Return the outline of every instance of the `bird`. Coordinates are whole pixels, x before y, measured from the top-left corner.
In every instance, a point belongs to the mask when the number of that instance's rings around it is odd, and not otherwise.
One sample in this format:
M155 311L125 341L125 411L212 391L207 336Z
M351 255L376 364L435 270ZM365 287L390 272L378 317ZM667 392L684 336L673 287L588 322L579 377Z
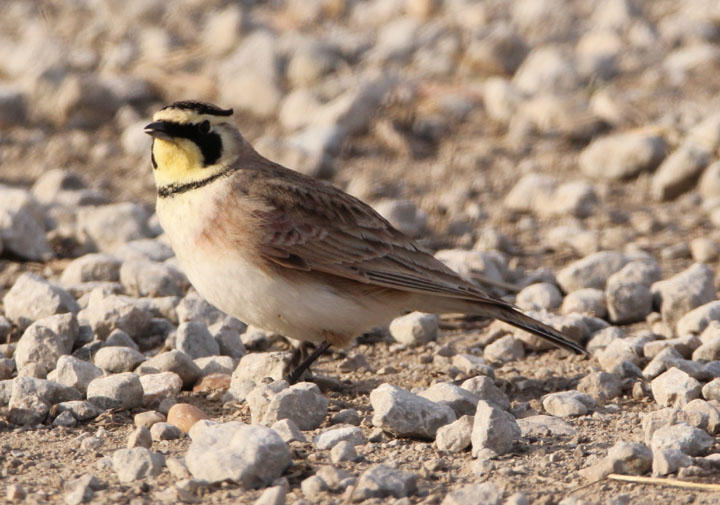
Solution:
M232 120L233 110L198 101L177 101L158 110L143 131L152 137L151 160L157 192L156 213L180 266L198 293L215 307L247 323L318 347L287 378L293 383L328 347L344 348L368 330L388 324L394 318L413 311L441 314L459 313L504 321L575 353L588 355L585 349L554 328L522 312L509 303L489 295L477 285L466 280L389 223L369 205L330 184L292 170L261 156L243 136Z

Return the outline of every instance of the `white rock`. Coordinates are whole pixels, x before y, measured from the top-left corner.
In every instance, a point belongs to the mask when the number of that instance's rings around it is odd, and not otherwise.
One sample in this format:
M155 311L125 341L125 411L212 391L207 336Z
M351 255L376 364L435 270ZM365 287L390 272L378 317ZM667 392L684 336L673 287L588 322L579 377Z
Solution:
M114 452L112 458L113 468L121 482L130 482L148 477L156 476L161 472L164 465L164 455L153 452L143 447L136 447L131 449L120 449Z
M215 332L213 336L218 344L220 353L221 354L226 357L230 357L234 362L240 359L247 353L242 338L241 333L237 328L231 327L223 326Z
M140 426L133 430L128 437L126 447L130 449L137 447L143 447L149 449L151 448L153 439L151 434L149 428L144 426Z
M707 401L700 399L696 399L689 402L683 407L683 411L689 413L695 413L700 414L701 418L705 418L707 422L703 422L699 427L711 434L716 434L720 429L720 410L715 406L714 402Z
M474 416L464 415L453 422L439 428L436 434L435 444L440 451L455 453L463 451L471 445L471 439L473 430Z
M711 163L703 172L698 183L698 192L706 199L711 199L720 197L720 160Z
M605 294L610 321L617 324L626 324L641 321L652 311L652 295L648 286L642 283L634 282L616 281L613 276L608 281Z
M488 452L495 457L509 452L515 441L520 438L521 431L514 417L507 412L498 408L492 404L481 400L478 404L474 419L473 427L471 436L473 457L483 456Z
M696 262L705 263L716 261L720 255L720 244L716 241L707 237L697 237L691 241L689 245L692 257Z
M305 443L307 441L305 436L291 419L283 419L274 423L270 428L278 433L283 440L287 443L294 441Z
M563 300L562 295L558 289L554 284L546 282L540 282L528 286L524 288L517 294L515 302L518 307L524 310L551 310L559 307Z
M507 409L509 407L510 403L508 398L502 390L497 386L492 378L485 376L475 376L463 382L461 387L469 391L475 395L480 399L497 405L503 409Z
M150 430L151 437L153 441L169 440L173 440L178 439L183 435L181 430L176 426L170 424L166 422L159 422L154 424L153 424Z
M336 49L326 44L319 42L300 44L291 55L287 68L287 76L293 88L304 87L309 87L316 83L319 79L334 69L338 62L338 55Z
M662 476L674 473L680 468L690 466L692 463L692 458L678 449L660 449L653 451L652 473L656 476Z
M711 152L720 147L720 113L716 112L711 112L701 121L691 128L688 132L686 139L689 142L703 147Z
M175 256L170 246L157 239L143 238L129 241L122 244L113 251L113 256L122 261L146 261L163 262Z
M417 477L413 473L393 468L389 466L379 464L370 467L361 474L352 493L352 501L362 501L371 498L386 498L391 497L400 498L414 494L417 489Z
M78 319L90 325L96 337L102 339L106 338L113 330L120 329L136 340L146 336L150 327L152 316L149 311L142 309L136 301L128 297L113 295L105 295L102 291L94 290L89 295L87 307L78 313Z
M663 320L670 325L674 325L687 313L693 309L716 299L714 284L714 275L711 269L703 264L697 263L668 279L654 283L651 288L653 295L659 299Z
M244 38L239 47L222 62L218 71L218 81L221 101L226 104L251 113L259 117L267 117L275 113L281 101L282 93L279 85L280 75L278 69L279 64L275 37L267 31L258 30Z
M479 375L491 377L494 377L494 369L489 365L486 362L482 357L466 353L457 353L452 358L452 365L459 369L468 376Z
M81 422L93 419L103 412L97 407L89 401L73 400L55 404L58 412L69 412L76 420Z
M286 495L287 491L285 487L281 485L276 485L278 486L269 487L265 489L257 500L252 505L284 505L286 502Z
M189 291L176 307L177 314L179 322L182 323L193 321L201 322L208 326L221 322L226 317L221 311L211 305L204 299L193 289Z
M320 392L319 388L313 383L302 382L276 392L272 386L260 385L248 394L246 401L250 408L253 424L261 424L269 426L282 419L290 419L302 430L311 430L317 428L323 421L327 412L328 400Z
M702 397L708 400L720 401L720 378L716 378L704 385L702 389Z
M131 296L149 296L153 297L172 296L182 296L189 286L189 282L183 273L169 264L143 260L130 260L123 263L119 272L119 280Z
M240 6L235 4L231 4L223 8L209 12L204 21L201 38L203 46L213 55L217 56L225 54L237 46L242 29L244 17L243 12Z
M65 286L70 286L81 283L95 281L100 281L115 282L119 280L120 261L116 258L107 254L93 253L76 258L65 267L59 281Z
M137 372L141 374L151 374L159 372L172 372L176 374L181 378L183 386L188 389L193 386L200 374L199 368L188 355L181 351L175 350L171 350L157 355L149 359L137 368Z
M138 351L130 347L110 346L104 346L96 352L93 358L94 364L98 367L109 373L129 372L146 359L144 355Z
M212 425L195 434L191 431L192 442L185 457L186 464L194 478L212 483L231 480L246 488L253 488L268 485L280 476L291 463L290 449L275 431L262 426L252 426L234 421L227 423Z
M651 171L658 165L665 155L666 144L664 139L654 130L636 130L602 137L594 141L584 149L579 158L579 165L582 172L589 177L606 180L620 180L633 177L644 171Z
M140 375L139 379L143 392L142 402L144 406L151 406L156 405L166 399L173 399L179 394L183 386L183 382L181 378L177 373L169 371Z
M522 341L512 335L506 335L486 346L483 355L487 361L495 363L502 363L521 359L526 355Z
M437 338L438 328L438 319L436 315L417 312L413 312L395 319L390 324L390 333L396 341L409 345L422 345Z
M100 408L109 409L115 408L130 409L140 406L143 400L143 389L138 376L134 373L127 372L104 377L96 378L88 384L87 391L87 398Z
M550 436L574 436L577 432L573 427L558 417L543 415L536 415L516 420L520 428L522 437L533 437L538 438Z
M595 317L604 318L607 314L607 309L605 301L605 296L602 290L591 288L584 288L573 291L566 296L563 301L561 311L564 314L576 312L589 314Z
M358 427L350 426L348 427L343 427L330 429L325 431L314 437L313 442L317 448L322 450L331 449L340 442L348 442L354 445L362 445L366 443L366 441L361 429Z
M76 390L52 381L28 377L19 376L11 381L6 381L11 384L11 391L8 403L8 419L11 423L21 425L28 425L41 423L49 412L50 406L62 402L80 399L82 395Z
M622 393L622 383L621 379L618 375L599 371L590 373L581 379L577 388L579 392L587 394L591 397L599 404L604 404L609 400L619 397Z
M551 415L562 417L566 417L584 415L590 413L595 407L595 400L588 395L575 390L566 391L548 394L543 399L543 408Z
M26 328L34 321L56 314L69 312L77 313L80 309L74 298L62 287L30 272L26 272L19 276L13 285L3 298L5 316L22 328Z
M323 128L334 127L338 129L332 135L335 145L348 135L354 134L366 128L372 116L373 112L388 92L392 90L395 84L395 79L384 76L379 78L367 79L352 87L323 106L313 118L312 128ZM333 145L325 144L326 149Z
M147 226L148 214L140 205L132 203L119 203L85 208L78 209L77 224L82 241L88 240L96 246L101 252L111 252L128 241L149 237L149 232Z
M124 128L120 136L120 144L125 152L127 154L133 156L144 156L151 151L152 142L152 138L144 132L144 127L147 123L147 119L144 119L130 124Z
M662 273L659 264L654 259L648 258L630 260L624 267L610 276L608 283L614 282L621 283L638 283L648 287L662 278Z
M607 458L613 466L620 464L623 474L636 475L642 475L649 471L652 465L653 453L648 447L641 443L636 443L624 441L619 441L609 449Z
M701 384L686 373L674 367L673 367L654 379L651 383L652 392L656 402L662 406L681 407L690 401L701 396Z
M609 251L602 251L585 257L585 258L578 260L565 267L557 273L557 281L561 288L566 292L570 292L584 288L589 288L604 289L606 282L611 275L621 269L628 261L627 257L621 253Z
M607 79L614 77L618 70L618 62L623 46L623 42L620 36L616 33L609 30L595 29L583 35L578 42L576 46L576 53L579 73L585 77L594 77L598 76Z
M479 396L468 390L451 383L445 382L440 382L433 385L418 395L439 404L444 404L452 408L458 418L464 415L473 415L477 407L477 402L480 400Z
M710 152L703 147L686 142L666 158L657 169L652 178L650 191L655 200L662 201L674 199L694 186L710 158Z
M695 308L681 317L677 324L677 335L698 334L702 333L707 328L711 321L720 321L720 301L713 301Z
M177 349L185 353L193 359L208 356L220 355L219 346L204 324L199 322L187 322L180 325L177 330L176 339L176 345Z
M3 244L4 249L20 257L33 261L47 261L55 256L46 239L44 225L44 212L39 204L28 191L0 185L0 244Z
M561 92L574 90L579 85L579 77L573 63L572 57L560 50L558 46L541 46L532 50L517 70L513 78L513 84L521 91L531 95L543 91Z
M370 57L372 61L377 63L386 62L389 60L406 61L417 47L419 43L418 33L420 26L418 20L407 17L400 17L402 18L392 20L383 25L378 33L377 38Z
M122 330L116 329L109 335L105 341L105 346L115 346L128 347L139 351L138 345L133 341L129 335Z
M653 451L666 450L678 450L691 456L699 456L704 454L714 443L714 439L704 431L684 423L679 423L673 425L665 426L658 429L653 433L651 445Z
M59 314L40 319L36 321L26 329L17 344L14 355L15 364L18 370L35 363L44 374L55 368L58 360L61 356L70 353L79 334L79 329L76 317L72 314Z
M317 95L310 90L305 88L299 88L286 95L279 110L278 119L285 129L291 131L306 127L312 123L313 115L320 109L321 104Z
M206 357L196 358L194 361L199 368L201 377L219 373L222 374L231 375L235 368L237 361L228 356L208 356Z
M515 86L505 79L500 77L489 77L484 83L482 90L483 102L489 116L496 121L507 122L511 120L518 106L522 101L522 94Z
M357 453L354 445L350 442L346 441L341 441L330 450L330 455L331 461L335 464L346 461L356 461L362 458Z
M539 198L534 201L533 209L540 217L573 216L580 218L585 218L592 215L594 209L598 202L598 197L593 185L582 181L571 181L559 185L554 189L548 198Z
M682 84L693 70L701 68L709 68L716 64L720 58L720 52L714 44L708 43L697 43L687 46L678 48L666 56L662 66L668 74L671 81L677 84Z
M472 484L463 486L448 493L443 500L440 505L469 505L479 503L486 505L499 505L503 503L509 504L502 501L502 493L493 483L485 482L486 483Z
M374 426L379 427L398 436L411 436L429 439L433 439L439 427L448 424L456 419L455 414L451 408L445 405L438 404L390 384L382 384L370 393L370 400L373 410L372 422Z
M534 173L528 173L520 178L503 200L503 204L507 209L518 212L532 212L552 198L557 186L555 180L551 177L546 175Z
M69 355L63 355L58 358L55 372L55 376L58 383L77 389L80 393L85 394L89 383L94 379L103 376L102 370L91 363L74 357Z
M291 358L291 354L283 352L266 352L264 353L250 353L246 355L241 359L232 376L232 381L238 383L248 380L257 383L261 383L264 378L269 377L275 380L279 380L283 379L286 369Z

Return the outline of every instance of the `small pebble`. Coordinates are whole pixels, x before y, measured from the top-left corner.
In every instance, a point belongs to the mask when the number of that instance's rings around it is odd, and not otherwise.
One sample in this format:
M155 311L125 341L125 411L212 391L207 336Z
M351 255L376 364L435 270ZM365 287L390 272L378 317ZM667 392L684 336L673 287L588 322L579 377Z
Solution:
M180 429L183 433L188 433L194 424L200 420L207 419L207 415L200 409L190 404L184 403L177 403L170 408L167 417L167 423L175 426Z

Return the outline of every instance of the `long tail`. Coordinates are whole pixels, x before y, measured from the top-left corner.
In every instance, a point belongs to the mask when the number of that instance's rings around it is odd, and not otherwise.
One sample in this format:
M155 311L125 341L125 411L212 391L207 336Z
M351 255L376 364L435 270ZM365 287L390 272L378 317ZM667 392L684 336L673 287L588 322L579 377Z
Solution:
M499 308L499 314L496 318L524 330L532 333L550 342L558 347L570 350L578 354L589 355L589 353L579 344L567 338L554 328L511 307L509 308Z
M505 302L488 298L484 300L474 300L451 298L442 298L434 296L429 300L425 299L429 306L426 311L440 313L444 312L463 313L497 319L534 334L548 341L558 347L572 351L577 354L590 355L587 351L579 344L566 337L554 328L540 321L521 312Z

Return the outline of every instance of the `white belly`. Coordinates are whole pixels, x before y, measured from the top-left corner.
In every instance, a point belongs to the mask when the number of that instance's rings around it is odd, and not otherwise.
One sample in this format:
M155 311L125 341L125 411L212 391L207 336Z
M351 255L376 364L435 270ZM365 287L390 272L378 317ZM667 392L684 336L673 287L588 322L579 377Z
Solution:
M245 322L295 339L320 342L324 339L323 332L330 331L346 336L348 341L371 328L385 323L397 314L398 309L380 301L362 300L341 294L323 284L304 282L300 285L256 267L257 263L246 260L245 253L236 248L205 246L196 238L202 233L202 225L208 223L210 218L206 210L223 189L222 185L214 183L201 189L158 200L157 210L159 219L170 240L179 264L199 294L219 309Z

